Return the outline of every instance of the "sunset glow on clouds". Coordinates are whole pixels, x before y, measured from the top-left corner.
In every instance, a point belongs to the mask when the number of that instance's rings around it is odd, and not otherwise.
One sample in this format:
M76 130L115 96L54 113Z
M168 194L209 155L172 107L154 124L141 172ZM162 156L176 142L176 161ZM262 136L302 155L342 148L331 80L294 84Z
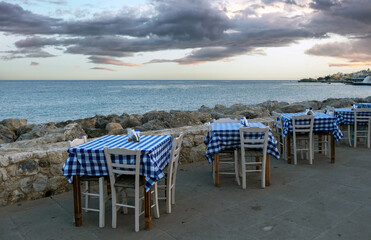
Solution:
M275 66L275 79L291 79L308 77L312 74L330 73L337 71L355 71L371 65L371 2L367 0L257 0L250 1L234 0L211 1L201 0L109 1L104 4L100 1L34 0L0 1L0 41L5 44L0 49L0 79L23 79L23 75L17 75L16 68L20 67L27 72L30 66L30 61L37 63L39 72L37 76L46 79L54 79L50 72L50 66L59 66L61 74L58 79L89 79L92 70L108 70L106 75L100 75L100 79L123 79L119 73L125 72L125 79L215 79L215 74L223 79L270 79L265 67ZM277 62L269 49L278 49L284 61ZM313 62L313 67L309 70L306 62ZM30 80L37 77L30 73ZM204 72L213 72L209 76ZM239 73L233 69L241 69Z

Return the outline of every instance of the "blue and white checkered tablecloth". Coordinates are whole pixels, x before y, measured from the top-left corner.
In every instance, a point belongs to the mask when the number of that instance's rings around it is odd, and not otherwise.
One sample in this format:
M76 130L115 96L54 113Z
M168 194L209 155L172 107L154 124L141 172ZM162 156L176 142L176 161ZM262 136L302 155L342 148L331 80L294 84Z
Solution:
M106 135L90 142L68 149L69 155L62 169L64 175L71 184L74 175L105 176L109 174L104 153L104 147L113 148L124 148L132 150L141 149L140 175L145 176L145 187L146 191L150 190L153 184L165 176L162 170L168 163L170 159L170 154L172 147L172 137L168 135L141 135L140 142L128 142L128 135ZM112 155L112 161L116 163L116 161L135 164L135 156L116 156Z
M359 108L371 108L371 103L356 103L356 106Z
M338 126L339 125L341 124L348 125L354 125L354 110L351 108L335 108L335 111L334 116L336 117ZM359 115L364 116L371 116L371 113L369 112L359 112ZM360 123L360 125L367 125L367 123ZM327 110L328 109L325 109L325 114Z
M333 135L336 141L340 141L343 136L343 134L340 130L337 123L337 119L335 117L328 115L324 113L314 113L315 116L313 130L314 132L321 131L328 131L333 132ZM284 136L288 134L289 132L293 132L292 120L292 116L296 116L305 115L305 113L282 113L283 127L283 134ZM298 120L299 124L302 122L302 124L309 124L309 120Z
M215 154L228 149L235 149L241 147L240 142L240 133L239 128L240 130L241 124L239 123L211 123L212 134L211 135L208 133L204 141L207 146L206 156L209 162L212 163ZM269 131L268 142L268 146L267 153L273 156L278 159L280 158L280 153L276 146L277 142L272 133ZM262 127L260 128L266 127L263 123L249 123L249 127ZM252 133L247 137L255 138L259 138L259 135Z

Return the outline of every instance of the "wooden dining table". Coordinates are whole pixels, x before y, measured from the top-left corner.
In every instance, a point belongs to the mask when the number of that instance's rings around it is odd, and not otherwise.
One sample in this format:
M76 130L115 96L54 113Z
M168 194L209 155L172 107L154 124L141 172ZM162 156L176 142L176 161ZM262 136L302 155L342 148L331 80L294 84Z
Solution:
M211 131L207 135L204 142L207 147L206 156L209 162L215 161L215 186L219 187L219 153L227 149L237 149L241 147L240 142L240 131L241 123L210 123ZM266 186L270 186L270 155L271 155L278 159L280 158L280 153L276 146L277 142L270 130L268 137L268 145L267 152L265 178ZM255 127L266 128L267 126L262 123L258 122L251 122L248 127ZM249 138L249 135L245 136Z
M109 175L103 148L105 147L114 148L126 148L132 150L141 149L141 162L140 173L143 177L145 181L144 209L145 211L145 228L151 230L151 187L159 180L165 176L163 170L170 161L170 154L172 146L171 135L142 135L139 142L128 142L128 135L107 135L84 144L68 149L69 155L62 169L64 175L73 186L74 216L75 222L75 226L82 226L82 220L81 193L80 180L80 176L86 175L89 176L107 176Z
M330 140L331 144L330 148L331 156L331 163L335 163L335 141L340 141L343 135L338 126L337 119L333 116L328 115L324 113L314 113L315 119L314 117L313 132L314 134L319 136L320 140L324 136L330 136ZM287 140L287 146L290 146L291 144L291 137L293 132L292 121L292 116L298 116L306 114L304 113L282 113L283 130L283 134ZM287 163L291 163L291 148L287 147ZM320 143L319 148L321 152L322 147ZM299 121L306 121L304 120L296 120Z

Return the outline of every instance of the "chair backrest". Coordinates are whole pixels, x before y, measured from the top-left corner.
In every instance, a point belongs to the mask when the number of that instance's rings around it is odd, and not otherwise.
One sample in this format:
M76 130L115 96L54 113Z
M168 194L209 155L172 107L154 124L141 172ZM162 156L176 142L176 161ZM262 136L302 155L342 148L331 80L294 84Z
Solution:
M283 123L282 119L282 115L281 114L274 111L273 110L272 114L274 118L274 122L276 130L277 133L278 131L278 129L282 129Z
M139 185L139 180L140 160L141 150L139 149L135 150L131 150L122 148L117 148L109 149L108 147L104 147L104 151L108 168L110 180L111 185L114 186L115 182L115 174L122 175L135 175L135 182L137 188ZM135 162L134 164L126 163L118 163L118 158L117 161L113 162L112 161L111 155L115 155L117 157L121 156L126 157L131 159L130 156L134 157L135 158ZM127 162L131 162L133 161L129 161Z
M292 119L293 133L312 133L313 131L314 120L315 116L313 115L300 115L298 116L292 116Z
M224 118L220 118L218 119L213 119L213 123L240 123L240 120L238 119Z
M182 142L184 134L182 132L177 138L173 139L172 145L173 144L171 152L169 165L168 170L169 170L168 175L169 181L172 182L175 177L175 176L179 162L180 153L181 149Z
M327 110L326 114L332 116L336 115L335 114L335 108L331 106L327 106L326 108Z
M68 141L67 144L68 148L74 147L78 145L80 145L87 142L87 138L86 136L82 136L84 137L80 139L78 138L77 138L71 141Z
M365 123L367 124L371 118L371 108L357 108L355 109L354 110L354 121L356 125L360 123Z
M267 151L268 136L269 132L269 127L264 128L256 127L240 127L240 133L241 151L243 151L246 149L258 149L262 148L263 150L263 154L265 155ZM251 137L246 137L246 135L250 135L251 133Z

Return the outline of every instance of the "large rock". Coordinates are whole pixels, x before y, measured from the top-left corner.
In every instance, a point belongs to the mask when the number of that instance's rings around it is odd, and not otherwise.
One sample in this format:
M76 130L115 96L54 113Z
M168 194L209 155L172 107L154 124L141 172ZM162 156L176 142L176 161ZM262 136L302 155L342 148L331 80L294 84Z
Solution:
M87 128L83 130L87 133L88 138L96 138L107 134L107 130L106 129L94 128Z
M141 131L157 130L161 130L167 128L164 122L156 119L153 119L140 126L138 126L135 128Z
M97 120L94 118L87 118L85 119L81 119L76 121L83 129L90 128L95 128L95 127Z
M27 119L4 119L4 120L0 122L0 124L10 129L11 131L16 132L19 128L27 125Z
M20 136L29 132L37 125L35 124L28 124L28 125L20 127L17 131L16 134L18 136Z
M64 133L65 141L72 140L76 138L81 138L87 134L85 132L82 128L78 123L71 123L64 127Z
M146 123L152 120L154 120L165 121L171 117L171 114L167 112L163 111L151 111L149 112L144 114L142 119L142 123Z
M5 126L1 125L0 126L0 144L5 143L7 143L14 142L16 138L16 135L12 130Z
M210 122L212 118L210 113L197 111L194 111L191 113L195 119L199 119L197 120L201 122L201 123Z
M326 106L331 106L337 108L351 107L355 101L354 100L349 98L337 99L333 98L329 98L329 99L324 100L321 105L321 107L322 109L328 107Z
M39 125L35 125L32 129L32 130L24 134L20 135L17 139L17 141L26 140L30 139L39 138L48 134L56 132L58 128L56 127L54 123L47 123L49 124Z
M306 105L298 104L291 104L280 108L277 112L290 113L304 112L307 107Z
M118 123L108 123L106 126L106 130L108 131L108 135L117 135L122 134L123 129L121 125Z
M316 110L321 109L322 102L314 100L310 101L295 102L294 104L302 105L306 107L305 108L304 111L307 108L313 108L311 109Z
M170 115L168 118L164 119L164 121L169 128L175 128L185 126L189 126L201 124L201 120L200 122L191 112L177 111L170 111Z

